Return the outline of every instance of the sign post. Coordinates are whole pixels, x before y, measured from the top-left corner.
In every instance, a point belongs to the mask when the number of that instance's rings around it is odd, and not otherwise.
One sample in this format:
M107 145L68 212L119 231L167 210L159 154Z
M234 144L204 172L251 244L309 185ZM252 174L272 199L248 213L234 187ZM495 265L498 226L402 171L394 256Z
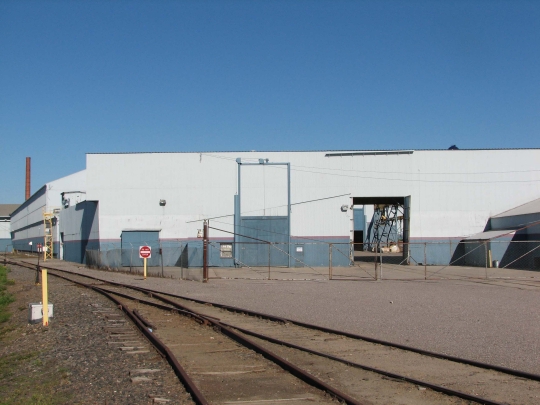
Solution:
M40 260L41 252L43 251L43 247L41 243L38 243L37 247L38 249L38 261L36 271L36 277L35 284L38 285L40 284L39 280L40 264Z
M47 273L47 269L42 269L42 296L43 326L48 326L49 322L48 303L48 286Z
M146 280L147 270L147 259L152 257L151 256L151 247L149 246L140 246L139 251L139 257L143 259L144 264L144 268L143 273L144 280Z

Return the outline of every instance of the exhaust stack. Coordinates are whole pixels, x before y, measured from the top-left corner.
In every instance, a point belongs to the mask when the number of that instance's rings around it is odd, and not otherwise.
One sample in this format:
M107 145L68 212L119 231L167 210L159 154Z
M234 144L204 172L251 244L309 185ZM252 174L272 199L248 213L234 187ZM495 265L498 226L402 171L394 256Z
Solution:
M26 179L25 196L25 200L29 199L31 195L31 159L30 157L26 157Z

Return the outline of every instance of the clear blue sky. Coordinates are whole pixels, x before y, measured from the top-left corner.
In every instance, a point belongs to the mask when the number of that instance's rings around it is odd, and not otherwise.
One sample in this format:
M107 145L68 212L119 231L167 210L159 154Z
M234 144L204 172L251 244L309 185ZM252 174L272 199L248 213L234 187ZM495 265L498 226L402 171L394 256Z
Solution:
M32 156L32 193L47 182L84 169L86 152L368 149L445 149L454 144L461 148L540 147L540 1L437 1L341 1L337 0L235 1L46 1L0 0L0 203L22 203L24 199L25 156Z

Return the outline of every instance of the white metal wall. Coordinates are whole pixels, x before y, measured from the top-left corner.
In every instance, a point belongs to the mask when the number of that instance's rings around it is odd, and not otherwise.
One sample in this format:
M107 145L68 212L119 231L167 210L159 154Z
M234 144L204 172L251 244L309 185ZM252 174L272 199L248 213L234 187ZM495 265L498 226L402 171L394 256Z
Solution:
M10 221L8 220L0 220L0 239L10 239Z
M15 214L12 215L11 220L11 231L14 232L14 241L43 236L43 211L46 206L46 185L44 188L35 193L32 197L19 207ZM34 225L31 228L30 225Z
M61 193L72 191L85 191L86 185L86 171L84 170L48 183L39 190L27 201L20 206L17 211L11 218L11 231L15 231L14 241L44 237L43 224L43 211L51 212L55 209L60 209L62 205L61 200ZM53 236L54 241L58 241L58 234L57 229L53 229Z
M161 229L161 238L194 238L204 218L222 217L210 222L216 227L232 231L233 197L237 190L237 158L254 162L261 158L276 162L291 162L292 236L324 237L349 236L351 211L341 212L341 206L350 203L350 197L393 196L411 196L411 238L441 238L466 236L483 230L490 216L540 197L540 149L530 150L470 150L416 151L410 154L401 154L325 157L326 152L240 152L196 153L87 154L87 200L98 200L100 205L100 239L118 240L123 229ZM242 210L264 212L272 206L282 204L284 187L283 170L268 167L264 169L264 181L268 186L262 200L260 176L248 177L242 185ZM213 230L212 236L231 236ZM159 199L167 200L165 206L159 206Z
M61 178L47 184L47 210L52 211L53 209L62 207L62 201L61 192L86 191L86 169Z

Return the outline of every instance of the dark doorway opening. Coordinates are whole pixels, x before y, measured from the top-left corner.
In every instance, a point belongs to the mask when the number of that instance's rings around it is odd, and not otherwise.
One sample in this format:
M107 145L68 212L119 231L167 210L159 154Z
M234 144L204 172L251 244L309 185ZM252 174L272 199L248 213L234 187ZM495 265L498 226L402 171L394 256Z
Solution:
M363 230L359 231L355 230L354 233L353 241L354 243L354 250L357 251L363 250L364 236L364 232Z

